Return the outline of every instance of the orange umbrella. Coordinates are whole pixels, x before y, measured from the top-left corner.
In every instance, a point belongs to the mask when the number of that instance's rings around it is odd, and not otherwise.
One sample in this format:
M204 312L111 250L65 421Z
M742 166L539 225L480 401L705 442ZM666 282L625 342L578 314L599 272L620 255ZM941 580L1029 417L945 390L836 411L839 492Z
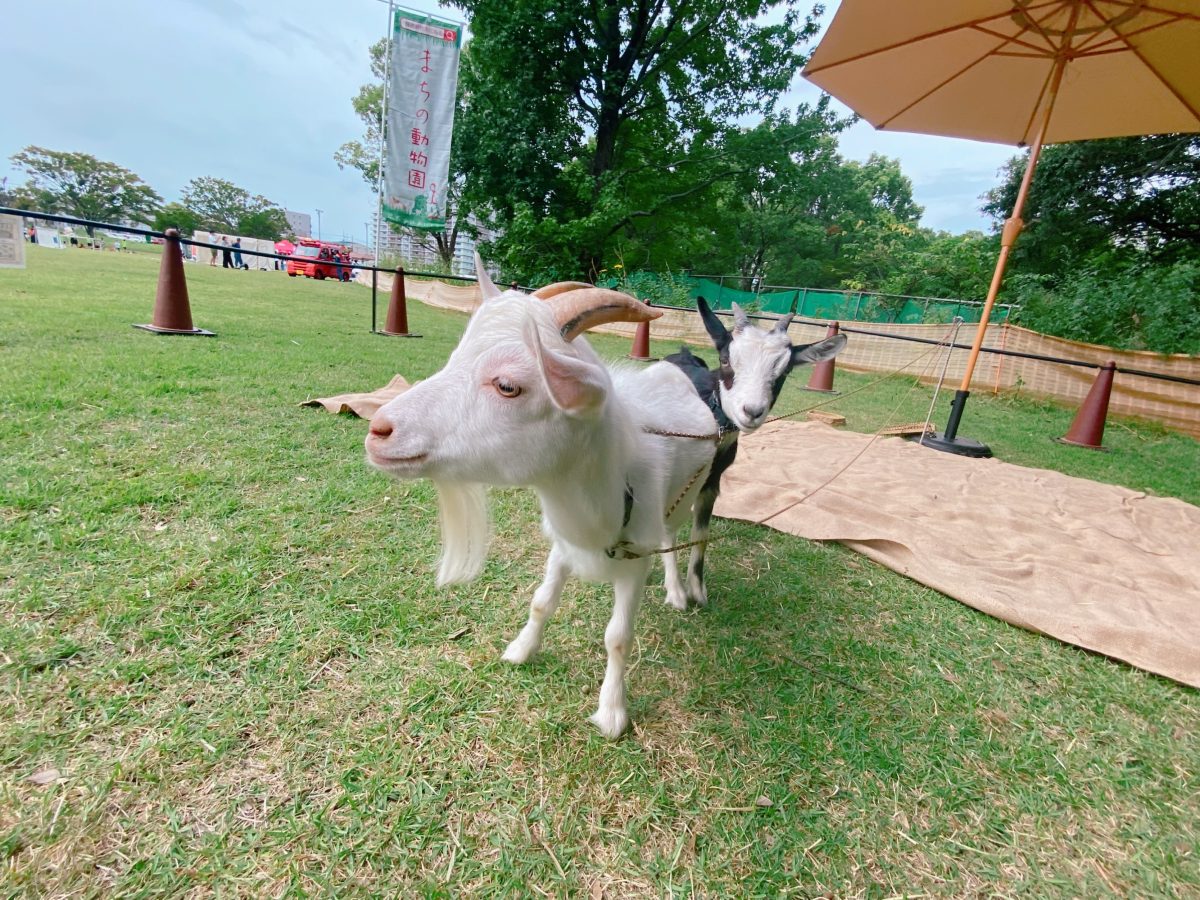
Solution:
M1012 214L1003 227L1000 252L960 389L956 393L946 432L925 444L968 455L989 456L988 447L956 435L972 376L1010 251L1023 226L1021 215L1043 143L1158 133L1200 131L1200 0L866 0L845 0L802 74L882 129L952 136L1029 146L1030 154Z

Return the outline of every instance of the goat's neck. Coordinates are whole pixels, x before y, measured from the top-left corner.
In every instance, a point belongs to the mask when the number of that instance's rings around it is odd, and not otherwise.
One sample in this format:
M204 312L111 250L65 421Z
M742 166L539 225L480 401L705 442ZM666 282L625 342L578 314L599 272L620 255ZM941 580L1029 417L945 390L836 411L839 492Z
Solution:
M546 521L555 535L580 548L601 551L616 542L624 524L628 472L633 458L632 424L611 397L602 419L589 427L580 429L575 446L563 456L563 464L552 475L533 486L540 499Z

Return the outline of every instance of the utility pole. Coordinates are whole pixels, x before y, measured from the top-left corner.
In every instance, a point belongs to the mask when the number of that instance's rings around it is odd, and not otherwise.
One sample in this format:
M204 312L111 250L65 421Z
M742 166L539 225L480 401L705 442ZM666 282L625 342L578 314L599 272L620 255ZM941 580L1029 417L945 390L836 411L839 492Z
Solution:
M321 223L321 217L323 210L319 209L315 209L318 219L318 241L322 240Z

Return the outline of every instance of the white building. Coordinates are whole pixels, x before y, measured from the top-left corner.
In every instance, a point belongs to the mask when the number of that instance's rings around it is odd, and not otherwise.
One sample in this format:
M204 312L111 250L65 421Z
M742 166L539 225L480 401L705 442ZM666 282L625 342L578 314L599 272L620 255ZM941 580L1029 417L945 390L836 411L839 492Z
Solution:
M284 210L289 229L295 237L312 237L312 218L310 214L288 210Z
M435 242L432 235L426 236L408 229L393 230L387 223L376 218L376 239L381 260L386 257L398 258L406 265L418 270L434 271L440 266ZM473 255L478 240L464 230L459 231L455 245L454 258L451 269L451 275L473 276L475 272ZM487 243L496 236L492 231L473 223L480 233L478 241Z

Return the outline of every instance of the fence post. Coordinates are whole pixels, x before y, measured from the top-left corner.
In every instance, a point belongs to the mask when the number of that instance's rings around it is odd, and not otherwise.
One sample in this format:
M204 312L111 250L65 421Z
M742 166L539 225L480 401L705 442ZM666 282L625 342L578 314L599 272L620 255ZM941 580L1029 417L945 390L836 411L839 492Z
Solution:
M371 330L373 334L376 330L377 324L377 291L378 271L377 267L372 267L372 282L371 305Z

